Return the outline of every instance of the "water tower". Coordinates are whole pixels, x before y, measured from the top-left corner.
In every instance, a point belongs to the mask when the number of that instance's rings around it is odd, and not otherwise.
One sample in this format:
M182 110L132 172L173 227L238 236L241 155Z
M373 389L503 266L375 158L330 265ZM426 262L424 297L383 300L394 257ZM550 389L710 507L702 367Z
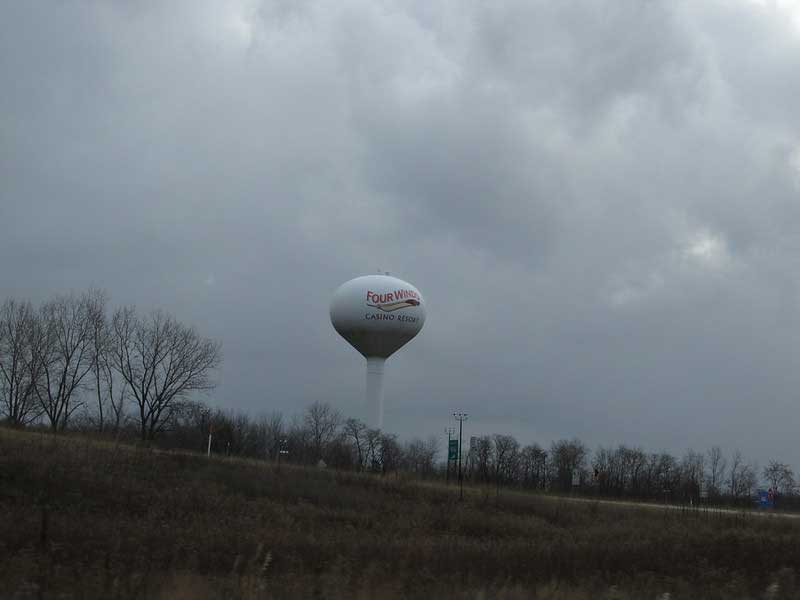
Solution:
M423 297L415 287L407 282L388 275L369 275L353 279L340 286L333 295L330 311L331 322L336 331L367 359L366 396L368 416L367 422L370 427L383 428L383 373L386 359L412 339L421 329L425 320L425 307Z

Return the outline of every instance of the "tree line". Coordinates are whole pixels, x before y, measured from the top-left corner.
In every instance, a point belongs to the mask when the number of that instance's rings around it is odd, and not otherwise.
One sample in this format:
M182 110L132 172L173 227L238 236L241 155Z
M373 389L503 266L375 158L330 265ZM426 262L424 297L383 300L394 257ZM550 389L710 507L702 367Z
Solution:
M602 446L592 451L578 438L557 440L546 446L535 443L523 446L513 435L495 434L470 437L464 440L462 471L465 482L487 486L575 493L609 497L697 503L705 498L712 504L750 505L758 486L771 487L780 498L783 507L800 507L794 472L788 464L772 459L762 470L737 450L727 457L718 445L702 452L689 449L681 457L665 452L650 452L626 445ZM332 468L380 473L411 473L419 477L442 479L456 479L457 463L446 460L446 436L401 440L395 435L368 426L358 419L345 417L328 403L316 402L299 414L288 418L278 411L252 419L246 414L208 408L197 402L185 403L172 429L162 432L161 443L170 447L206 451L209 431L214 453L307 465L323 464Z
M73 430L117 437L135 438L169 448L206 451L210 433L212 452L261 459L382 473L406 471L427 478L455 476L455 464L445 459L439 437L401 441L395 435L369 427L358 419L344 417L329 404L317 401L300 414L287 418L279 411L253 418L246 414L210 408L191 395L214 387L213 375L221 361L221 346L163 311L139 312L132 305L109 310L107 296L99 290L89 290L83 293L56 296L36 307L30 301L7 299L0 306L0 420L10 427L38 426L57 432ZM792 467L780 461L771 461L762 470L737 451L726 457L717 445L706 452L688 451L681 457L624 445L599 447L593 452L579 439L559 439L545 448L539 444L521 445L513 436L498 434L470 437L462 454L462 472L466 481L477 484L610 496L683 501L705 497L714 502L747 503L761 483L788 499L797 493Z
M536 443L522 447L513 436L495 434L473 438L467 456L467 476L471 481L543 489L590 491L597 495L643 499L665 498L671 501L696 501L706 498L712 502L749 503L759 485L769 486L776 494L788 497L797 495L797 487L794 472L788 464L772 459L761 471L756 463L746 461L738 449L727 458L719 446L714 446L704 453L689 449L680 458L666 452L648 452L640 448L623 445L598 447L593 453L580 439L554 441L547 450Z
M12 428L45 423L54 433L66 430L79 413L91 413L101 431L117 431L135 421L140 439L149 441L171 423L184 402L192 392L214 388L212 374L221 362L221 344L200 334L162 310L141 314L132 306L123 306L109 313L107 295L100 290L89 290L83 293L54 296L37 307L27 300L7 299L0 306L0 415Z
M403 471L414 473L422 477L435 477L439 468L440 442L434 435L424 440L417 438L402 442L396 435L369 427L358 419L345 417L329 403L315 402L298 415L287 418L281 412L275 411L253 418L243 413L209 408L200 402L193 401L184 403L169 429L165 429L159 437L159 446L207 452L209 437L211 453L304 465L318 465L337 469L363 471L385 474Z

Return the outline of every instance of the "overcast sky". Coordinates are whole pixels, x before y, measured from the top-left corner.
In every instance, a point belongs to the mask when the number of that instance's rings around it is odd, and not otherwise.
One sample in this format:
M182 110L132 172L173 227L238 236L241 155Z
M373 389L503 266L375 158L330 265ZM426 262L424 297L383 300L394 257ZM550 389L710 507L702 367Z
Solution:
M677 453L718 444L764 463L772 457L800 465L800 192L800 2L772 0L403 1L99 1L4 2L0 13L0 295L42 299L59 292L101 286L116 303L165 309L223 342L225 361L209 403L255 414L276 410L293 415L315 400L329 401L347 415L363 416L364 360L329 326L328 307L332 291L349 277L386 270L417 285L427 300L428 320L420 335L387 362L385 426L403 436L442 434L454 409L470 413L464 434L511 433L524 443L578 436L590 446L624 443Z

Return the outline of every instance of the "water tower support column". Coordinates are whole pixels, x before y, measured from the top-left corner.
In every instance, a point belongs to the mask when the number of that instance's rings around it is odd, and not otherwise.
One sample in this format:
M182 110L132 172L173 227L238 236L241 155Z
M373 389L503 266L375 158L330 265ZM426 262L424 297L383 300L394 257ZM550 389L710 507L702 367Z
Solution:
M373 428L382 429L383 419L383 379L385 359L378 357L369 357L367 360L366 393L368 425Z

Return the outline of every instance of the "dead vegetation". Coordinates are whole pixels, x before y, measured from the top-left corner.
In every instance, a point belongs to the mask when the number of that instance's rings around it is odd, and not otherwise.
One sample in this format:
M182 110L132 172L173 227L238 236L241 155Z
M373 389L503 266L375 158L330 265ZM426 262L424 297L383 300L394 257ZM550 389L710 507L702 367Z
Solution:
M400 477L338 472L236 459L218 459L66 437L0 430L0 598L405 598L725 598L800 597L794 574L800 563L800 524L789 520L691 512L641 510L590 503L566 503L544 495L470 488L463 503L458 503L456 489Z

